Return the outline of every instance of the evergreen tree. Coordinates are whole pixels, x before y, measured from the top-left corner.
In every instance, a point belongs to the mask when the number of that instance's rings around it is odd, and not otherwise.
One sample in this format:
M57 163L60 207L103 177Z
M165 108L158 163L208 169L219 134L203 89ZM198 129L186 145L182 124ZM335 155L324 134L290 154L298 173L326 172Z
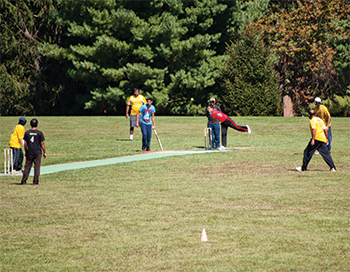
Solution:
M229 61L227 62L222 74L222 80L223 94L221 103L223 111L231 115L238 115L242 116L251 115L265 116L274 115L280 115L280 102L281 98L278 89L278 85L279 77L274 68L274 63L276 60L273 56L270 51L265 45L261 36L254 27L251 25L246 28L241 40L229 45L226 52L229 57Z
M105 109L120 114L124 112L126 100L133 88L138 87L146 95L152 95L159 112L179 114L196 114L202 111L202 104L206 103L209 94L220 75L220 68L225 58L223 54L218 54L222 46L221 41L229 39L228 30L231 26L230 7L235 6L235 1L168 1L164 0L144 1L94 1L73 1L61 2L59 16L66 27L69 43L62 45L47 42L42 44L39 49L42 54L48 58L55 59L67 68L67 74L83 88L80 92L91 94L85 105L86 109L92 109L96 112L101 112Z

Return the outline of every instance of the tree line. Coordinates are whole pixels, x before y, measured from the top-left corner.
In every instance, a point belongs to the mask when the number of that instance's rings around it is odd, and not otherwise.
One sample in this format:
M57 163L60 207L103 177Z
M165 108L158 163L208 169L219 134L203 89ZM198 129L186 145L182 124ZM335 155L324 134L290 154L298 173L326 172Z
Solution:
M350 113L350 15L349 1L327 0L306 1L286 0L279 1L259 0L238 0L234 1L216 0L189 1L171 0L136 1L119 0L4 0L0 2L1 16L1 60L0 67L1 115L77 115L109 113L119 115L125 113L125 102L135 88L140 88L144 96L152 96L159 114L194 115L202 114L210 96L215 96L225 112L232 115L279 115L283 113L282 100L286 95L293 100L295 115L301 114L317 95L332 104L333 113L342 116Z

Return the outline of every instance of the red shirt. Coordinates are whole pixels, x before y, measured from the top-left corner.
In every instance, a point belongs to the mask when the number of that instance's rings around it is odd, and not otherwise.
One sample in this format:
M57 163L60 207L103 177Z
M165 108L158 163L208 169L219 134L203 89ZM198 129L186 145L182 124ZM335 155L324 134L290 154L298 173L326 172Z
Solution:
M212 113L211 113L213 118L214 118L218 120L222 123L223 122L227 119L228 119L228 116L222 112L217 110L213 109Z

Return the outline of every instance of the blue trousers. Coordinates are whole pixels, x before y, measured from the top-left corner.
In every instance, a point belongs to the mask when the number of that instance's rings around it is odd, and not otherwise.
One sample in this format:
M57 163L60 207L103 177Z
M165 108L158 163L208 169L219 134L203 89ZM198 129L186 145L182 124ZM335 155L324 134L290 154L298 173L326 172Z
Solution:
M331 125L328 129L328 143L329 141L328 148L329 152L331 152L331 146L332 138L332 134Z
M218 148L220 145L220 126L219 122L218 124L209 123L207 127L212 129L212 132L210 136L211 138L211 147L214 148Z
M19 171L23 170L22 169L23 159L24 158L23 153L21 148L17 148L11 147L11 148L13 151L13 158L14 170Z
M152 125L147 125L141 122L140 121L140 125L142 134L142 149L150 150L150 145L152 133Z

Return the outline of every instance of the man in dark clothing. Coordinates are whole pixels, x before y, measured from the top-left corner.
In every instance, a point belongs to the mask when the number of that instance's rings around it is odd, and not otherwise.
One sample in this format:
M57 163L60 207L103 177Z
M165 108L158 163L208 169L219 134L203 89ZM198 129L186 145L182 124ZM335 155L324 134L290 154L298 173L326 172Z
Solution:
M26 161L22 179L21 184L26 184L33 162L34 162L34 175L33 184L38 185L39 181L41 158L43 156L45 159L47 155L46 152L46 148L44 142L45 139L43 133L37 129L38 123L37 119L32 119L30 123L31 129L25 132L23 139L25 141L24 145L25 155ZM44 153L42 154L42 149Z
M205 110L205 114L208 118L208 122L207 127L210 128L211 128L212 132L210 136L211 138L211 147L214 148L219 148L220 146L220 124L219 120L215 119L214 122L210 122L213 121L209 119L209 116L207 108ZM215 98L213 97L211 98L210 99L210 107L218 111L221 111L220 107L215 104L216 102Z

